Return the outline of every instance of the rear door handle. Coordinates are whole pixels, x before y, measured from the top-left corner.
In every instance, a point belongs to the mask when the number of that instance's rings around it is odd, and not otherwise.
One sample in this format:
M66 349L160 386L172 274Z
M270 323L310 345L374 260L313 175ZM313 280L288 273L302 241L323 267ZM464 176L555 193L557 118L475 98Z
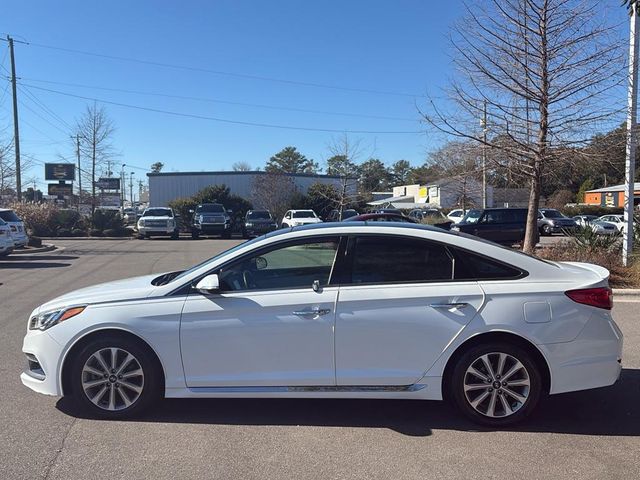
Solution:
M465 302L460 302L456 303L438 303L430 304L429 306L433 308L440 309L459 309L467 307L469 304Z
M293 314L299 316L309 316L311 315L316 316L320 316L324 315L329 314L331 310L329 309L323 309L317 308L310 310L294 311Z

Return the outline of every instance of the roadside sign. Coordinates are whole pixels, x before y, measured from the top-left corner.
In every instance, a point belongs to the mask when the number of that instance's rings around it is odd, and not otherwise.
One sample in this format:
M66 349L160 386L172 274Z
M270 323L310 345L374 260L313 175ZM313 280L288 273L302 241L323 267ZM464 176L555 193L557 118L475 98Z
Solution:
M100 207L113 207L120 208L121 204L120 194L104 194L100 195Z
M95 183L96 188L108 190L120 190L120 178L99 178Z
M45 163L45 180L58 181L75 181L75 165L71 163Z
M48 184L48 194L58 196L72 196L72 184L62 184Z

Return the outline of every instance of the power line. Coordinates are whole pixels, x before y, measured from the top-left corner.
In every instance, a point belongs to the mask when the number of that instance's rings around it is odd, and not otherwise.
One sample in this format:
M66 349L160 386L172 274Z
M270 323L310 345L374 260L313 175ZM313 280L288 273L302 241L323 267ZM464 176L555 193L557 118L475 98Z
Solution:
M46 105L25 86L20 82L20 88L21 92L25 94L41 108L44 112L48 114L57 121L58 121L71 131L75 129L70 125L55 112Z
M32 88L78 99L88 100L128 108L181 117L198 119L230 124L287 130L308 131L331 133L373 134L418 134L422 131L384 131L352 130L323 128L301 127L262 123L233 120L202 115L177 112L111 101L69 93L37 86L33 85L26 85Z
M320 114L344 116L386 120L415 122L415 119L389 116L364 114L306 109L299 108L239 102L209 98L205 97L186 96L155 92L149 92L108 87L54 81L29 78L22 77L22 80L41 83L82 88L141 95L197 101L252 107L259 108Z
M60 127L52 122L47 118L43 116L38 112L32 108L22 100L18 103L23 107L30 111L40 119L59 131L68 136L69 132L64 130ZM33 102L33 100L29 99L29 101ZM23 97L26 98L28 97Z
M174 69L198 72L230 77L273 82L310 87L361 93L406 97L415 98L424 97L424 95L411 93L361 88L346 87L334 85L311 82L298 81L264 76L210 69L206 68L172 64L147 60L98 53L30 42L27 45L53 50L82 55L108 59L142 64Z

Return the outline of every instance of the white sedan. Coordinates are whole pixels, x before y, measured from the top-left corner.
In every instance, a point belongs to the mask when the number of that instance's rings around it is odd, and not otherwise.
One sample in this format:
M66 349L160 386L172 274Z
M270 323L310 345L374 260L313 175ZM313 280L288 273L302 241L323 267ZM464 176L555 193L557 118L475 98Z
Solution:
M279 230L232 248L189 270L122 280L74 291L36 308L29 319L23 349L28 365L21 377L23 384L42 394L71 396L81 413L114 420L142 412L163 397L276 397L363 398L449 400L474 421L498 427L517 422L530 414L542 396L613 385L621 371L622 334L611 317L612 298L606 269L592 264L547 262L465 235L426 226L398 223L344 222Z

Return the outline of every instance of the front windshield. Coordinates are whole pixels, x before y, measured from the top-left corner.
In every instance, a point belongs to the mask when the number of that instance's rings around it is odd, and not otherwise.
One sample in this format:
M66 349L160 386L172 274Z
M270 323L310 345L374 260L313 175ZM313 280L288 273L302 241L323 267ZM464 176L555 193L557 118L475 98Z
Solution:
M198 205L196 208L196 213L224 213L225 211L223 205L217 204L206 204L202 205Z
M554 210L541 210L542 214L547 218L564 218L564 215L559 212L560 211Z
M269 212L267 211L252 211L247 214L247 219L249 220L266 219L270 219L272 218Z
M315 212L311 210L300 210L302 211L297 211L293 212L293 218L315 218L316 216Z
M473 209L468 212L462 220L463 223L477 223L482 213L482 210L477 209Z
M171 209L159 208L151 208L153 209L148 209L143 213L143 217L156 216L162 217L163 216L167 216L172 217L173 215Z
M8 210L4 211L0 211L0 219L1 219L7 222L21 222L22 220L11 210Z

